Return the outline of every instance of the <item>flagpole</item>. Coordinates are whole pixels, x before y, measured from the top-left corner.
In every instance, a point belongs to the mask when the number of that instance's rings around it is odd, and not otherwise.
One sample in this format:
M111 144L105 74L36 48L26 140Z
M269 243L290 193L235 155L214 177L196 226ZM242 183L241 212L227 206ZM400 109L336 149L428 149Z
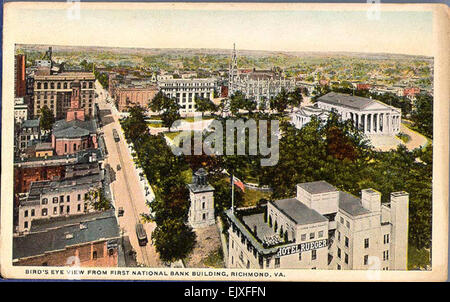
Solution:
M232 194L232 212L234 215L234 178L233 174L231 174L231 178Z

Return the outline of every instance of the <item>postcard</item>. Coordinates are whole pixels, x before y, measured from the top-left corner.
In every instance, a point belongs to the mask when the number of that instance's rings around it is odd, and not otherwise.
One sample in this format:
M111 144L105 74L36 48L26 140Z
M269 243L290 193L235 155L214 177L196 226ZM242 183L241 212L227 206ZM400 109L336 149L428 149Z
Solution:
M199 3L68 3L6 3L4 12L1 197L0 270L3 278L50 279L298 281L439 281L447 278L448 237L449 71L449 10L445 5L405 4Z

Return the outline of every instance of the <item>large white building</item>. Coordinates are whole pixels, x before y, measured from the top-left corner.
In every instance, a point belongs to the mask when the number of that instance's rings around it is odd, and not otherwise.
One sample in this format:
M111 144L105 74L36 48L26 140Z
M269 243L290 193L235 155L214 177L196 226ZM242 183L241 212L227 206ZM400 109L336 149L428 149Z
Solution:
M318 98L316 104L317 107L329 111L334 111L340 115L343 120L352 120L356 126L363 130L367 134L377 134L392 135L400 132L401 120L401 109L385 104L377 100L356 96L333 92L331 92Z
M181 114L196 113L195 97L200 97L212 100L214 96L214 92L217 88L217 79L213 78L198 78L196 79L171 79L159 80L158 83L160 90L167 96L171 98L175 98L180 106L181 106L180 111Z
M390 202L382 204L380 193L372 189L362 190L360 198L339 190L325 181L297 184L297 196L293 198L273 201L269 201L266 206L230 210L226 212L230 226L228 230L229 238L227 268L277 268L357 270L375 269L380 270L407 270L408 214L409 195L405 192L391 193Z
M308 123L310 122L313 116L318 118L320 121L324 122L328 119L329 115L328 111L317 107L311 106L304 106L296 109L291 115L291 122L296 128L300 129Z

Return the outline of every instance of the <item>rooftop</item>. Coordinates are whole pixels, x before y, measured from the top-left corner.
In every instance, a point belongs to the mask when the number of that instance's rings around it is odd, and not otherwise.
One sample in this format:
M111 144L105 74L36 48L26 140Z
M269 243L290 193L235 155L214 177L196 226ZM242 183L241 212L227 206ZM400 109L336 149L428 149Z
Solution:
M286 199L278 200L270 202L285 215L291 219L297 224L302 225L317 223L328 221L328 219L320 214L316 211L310 208L295 198Z
M68 247L103 240L111 240L120 238L120 230L113 210L105 212L99 212L92 215L84 215L80 217L61 219L56 220L48 219L42 222L33 221L32 226L32 231L26 235L13 238L13 259L17 259L41 255L51 252L64 250ZM33 224L38 224L38 227L33 230Z
M53 133L56 138L73 138L90 135L91 134L96 133L97 127L95 120L85 120L87 121L75 120L69 121L63 120L59 120L54 123L53 129Z
M347 94L332 92L330 92L318 98L317 101L335 105L339 105L348 107L356 109L363 109L368 106L376 102L376 101L371 99Z
M356 216L366 214L370 212L370 211L362 206L361 201L360 199L348 193L340 191L339 194L339 208L344 211L353 216Z
M298 184L298 185L309 193L312 194L318 194L332 192L339 191L333 186L325 181L316 181L314 182L302 183Z
M32 128L39 127L40 123L40 120L38 119L33 119L31 120L24 120L21 125L21 128Z

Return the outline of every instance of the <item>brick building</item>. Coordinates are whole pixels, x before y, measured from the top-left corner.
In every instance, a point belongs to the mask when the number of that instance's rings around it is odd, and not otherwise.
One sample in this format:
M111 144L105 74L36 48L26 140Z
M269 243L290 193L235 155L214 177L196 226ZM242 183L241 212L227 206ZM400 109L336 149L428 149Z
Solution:
M93 73L85 72L61 72L63 73L49 74L41 74L37 73L34 75L33 90L33 116L39 116L41 108L46 106L53 112L56 119L61 119L66 117L66 114L71 105L71 96L73 91L71 85L74 81L78 81L80 84L80 106L84 109L85 115L89 117L94 115L95 83L95 77Z
M75 81L71 83L72 92L71 94L70 107L66 111L66 120L57 120L53 126L52 137L52 145L56 155L61 155L72 154L82 150L98 148L97 135L97 125L95 119L86 119L86 114L81 104L81 82Z
M24 97L26 94L26 88L27 90L26 81L26 56L22 54L17 54L19 55L15 55L15 79L14 83L15 93L15 97Z
M126 85L125 84L118 86L115 90L115 98L117 106L119 111L127 111L129 107L134 107L132 106L138 105L144 108L147 108L149 103L154 97L158 92L158 87L155 85L132 85L134 84Z
M19 236L13 238L13 265L20 266L69 266L78 265L82 267L118 267L120 230L113 210L108 211L70 217L64 217L40 220L36 221L28 234Z

